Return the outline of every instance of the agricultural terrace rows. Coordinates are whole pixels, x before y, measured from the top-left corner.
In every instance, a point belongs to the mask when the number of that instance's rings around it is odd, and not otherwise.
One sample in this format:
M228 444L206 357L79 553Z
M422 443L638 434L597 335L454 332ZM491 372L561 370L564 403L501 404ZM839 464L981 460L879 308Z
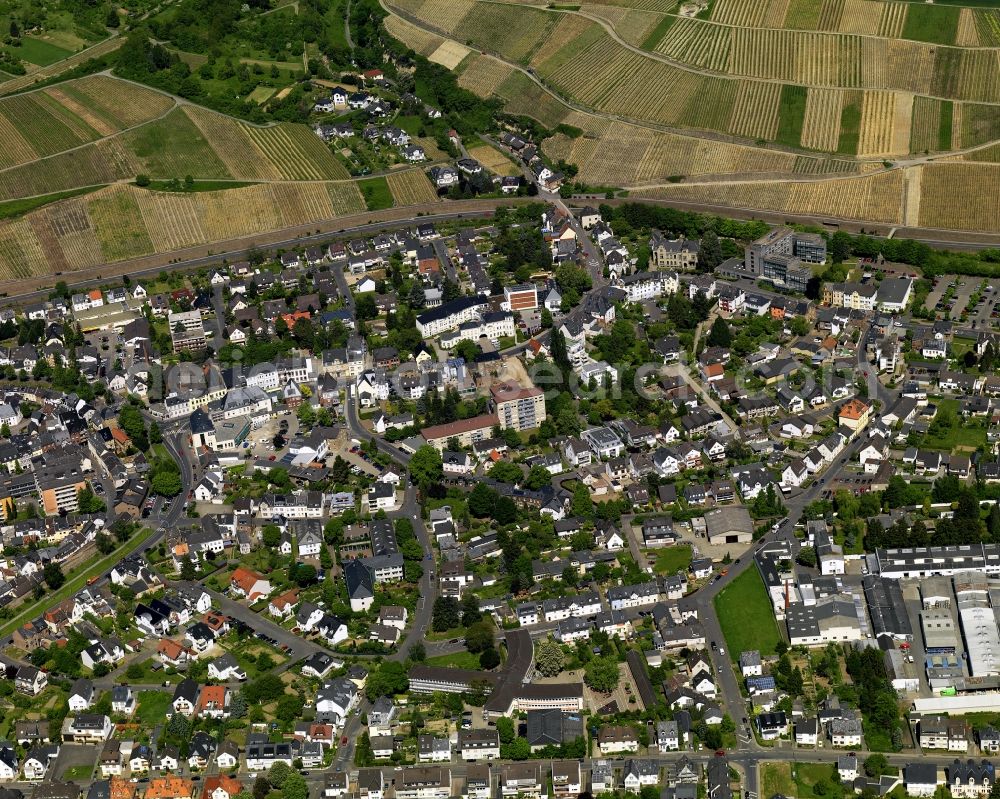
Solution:
M124 82L98 76L65 83L48 89L0 99L0 139L5 144L0 150L0 169L18 165L80 146L121 130L161 116L174 104L172 99L159 93Z
M249 180L318 180L344 179L349 176L345 169L306 125L283 124L265 128L256 127L199 107L187 106L184 110L234 178Z
M386 181L396 205L402 206L423 204L435 202L439 200L436 190L422 169L409 169L404 171L395 172L386 176Z
M563 17L532 8L503 6L502 4L469 0L394 0L397 6L454 37L458 42L486 50L503 53L510 60L526 63L532 52L548 38L551 31Z
M441 36L425 30L394 14L389 14L384 22L387 31L395 38L421 55L428 56L436 50L444 40Z
M606 20L623 40L634 46L643 46L656 29L659 24L668 24L664 21L671 19L660 13L605 4L586 4L581 5L581 12Z
M728 26L696 19L680 18L667 28L661 40L649 43L656 52L698 68L730 75L781 81L819 87L856 87L892 89L929 93L932 87L936 48L926 43L875 38L851 34Z
M919 225L928 227L980 231L996 231L1000 225L1000 165L949 162L925 165L922 169Z
M765 27L852 33L893 38L903 36L908 3L902 2L881 2L875 0L768 0L716 0L711 13L713 21L744 27Z
M855 155L903 154L922 149L910 144L912 110L916 102L933 99L915 97L908 91L894 93L823 90L701 74L646 57L617 43L597 22L581 27L561 20L552 32L560 38L572 32L576 38L554 51L551 43L541 46L529 62L541 79L564 96L600 112L656 124L719 131L751 139L775 140L789 146ZM505 100L509 113L530 115L548 127L555 127L566 116L567 108L534 84L526 75L515 72L494 87L492 79L479 84L473 76L465 84L483 96L493 93ZM948 115L954 120L957 146L974 146L1000 137L1000 106L996 105L943 103L940 134L938 150L950 149L947 133ZM505 14L511 28L528 9L510 4L478 3L491 6L495 23ZM864 49L875 45L891 49L887 64L893 65L892 47L909 47L912 43L853 38ZM783 103L783 88L802 92L801 106ZM862 69L861 83L878 86L879 80L868 81ZM810 58L817 70L827 68ZM564 21L571 15L554 14ZM418 5L427 0L410 0Z
M726 184L679 185L632 192L634 196L710 204L745 209L754 209L895 224L901 224L904 178L902 170L893 170L862 177L828 179L815 181L756 181ZM999 224L1000 216L995 216L991 223L994 228Z
M799 173L821 174L856 170L858 165L851 162L818 157L803 156L767 149L718 142L663 132L625 123L615 122L595 130L588 130L583 120L577 118L566 121L586 131L584 136L573 139L559 133L543 142L543 149L550 158L567 160L578 165L580 179L587 183L630 187L661 184L679 176L690 178L739 174L748 176Z
M24 90L36 82L48 79L73 68L93 58L97 58L112 52L120 47L124 41L124 37L114 37L45 67L34 70L23 76L13 77L0 83L0 95Z
M488 97L496 92L499 86L510 77L513 70L508 64L486 55L477 55L467 61L458 78L458 84L462 87L469 90L482 97Z
M496 95L505 100L505 110L510 114L531 116L547 128L554 128L564 120L570 109L564 104L521 72L516 71L496 89Z
M347 182L266 184L214 192L188 194L147 191L130 185L111 186L87 196L57 202L19 218L0 223L0 280L78 269L155 252L169 252L179 248L225 240L313 222L358 212L366 206L355 183Z

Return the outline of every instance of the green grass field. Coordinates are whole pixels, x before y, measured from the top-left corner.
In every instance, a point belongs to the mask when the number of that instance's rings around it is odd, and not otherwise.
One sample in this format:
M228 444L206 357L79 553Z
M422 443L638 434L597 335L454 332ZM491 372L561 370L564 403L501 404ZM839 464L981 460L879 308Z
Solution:
M427 658L425 664L429 666L444 667L448 667L477 670L481 668L479 664L479 656L475 654L465 651L450 654Z
M666 15L660 20L646 38L641 45L641 49L651 50L655 49L673 23L676 18L670 15Z
M853 155L857 153L860 134L861 112L860 104L851 103L844 106L841 113L841 124L837 152Z
M11 48L14 53L24 60L39 66L47 66L71 56L72 52L49 42L31 37L24 36L20 47Z
M376 177L358 181L358 185L363 194L368 212L390 208L394 205L394 199L385 177Z
M791 775L791 764L787 762L766 762L759 765L759 777L762 795L770 797L775 795L779 795L788 797L796 795L796 786Z
M224 179L232 176L199 129L181 109L175 109L162 119L145 125L123 134L123 140L134 154L139 158L146 173L155 178L183 177L190 174L200 179Z
M172 699L171 692L167 691L148 690L139 692L136 718L140 722L149 725L155 724L162 721L166 718L171 707Z
M801 796L813 796L813 786L822 781L829 783L833 781L837 772L834 763L796 763L792 775L797 789L794 795Z
M715 598L714 605L731 659L735 661L743 650L758 650L764 655L772 654L781 637L773 615L771 603L757 568L752 564Z
M945 45L954 45L958 26L960 9L953 7L941 7L936 5L914 4L908 8L902 34L903 38Z
M9 201L0 203L0 220L14 218L51 203L94 191L91 187L60 192L43 196Z
M672 574L682 571L686 571L690 565L692 557L692 548L688 545L677 545L651 551L647 554L654 559L653 567L657 574Z
M807 97L807 88L788 84L782 87L779 111L779 121L776 141L791 147L801 147L801 136Z
M942 101L939 125L938 144L938 149L943 151L951 149L953 120L953 103L950 101Z

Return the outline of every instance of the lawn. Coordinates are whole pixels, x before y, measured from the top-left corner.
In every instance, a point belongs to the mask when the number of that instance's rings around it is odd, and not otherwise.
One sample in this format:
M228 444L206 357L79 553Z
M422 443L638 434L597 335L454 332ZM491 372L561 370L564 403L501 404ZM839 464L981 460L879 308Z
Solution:
M481 668L479 662L479 656L464 650L459 652L427 658L424 665L439 667L447 667L477 670Z
M957 448L961 448L970 451L976 450L980 445L987 446L987 432L984 422L977 419L963 420L960 414L960 406L957 399L948 398L938 401L938 417L942 414L950 415L953 420L951 427L941 430L935 435L928 432L924 437L922 446L926 448L951 452Z
M686 571L690 565L692 557L692 549L690 545L676 545L647 552L647 556L655 558L653 566L656 574L674 574L681 571Z
M797 791L791 775L791 764L787 762L766 762L760 764L759 771L760 787L762 796L771 797L777 794L788 797L796 795Z
M150 726L163 721L167 716L172 704L172 694L168 691L147 690L138 693L138 704L136 714L136 720Z
M358 181L358 185L362 192L365 200L368 212L390 208L394 205L394 200L386 180L384 177L376 177Z
M834 764L828 763L796 763L793 775L796 788L795 794L800 797L813 795L813 786L822 781L829 783L833 781L836 770Z
M62 775L62 779L67 780L88 780L93 776L94 768L94 764L88 765L78 765L70 768Z
M757 568L751 565L715 598L714 605L732 660L736 661L742 651L757 650L766 655L772 654L781 637L772 612L772 606Z

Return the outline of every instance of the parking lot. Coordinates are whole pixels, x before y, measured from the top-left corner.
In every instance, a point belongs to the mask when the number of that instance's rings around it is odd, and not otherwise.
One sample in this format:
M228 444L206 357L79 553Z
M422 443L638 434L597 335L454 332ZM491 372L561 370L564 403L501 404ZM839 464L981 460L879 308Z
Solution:
M290 411L285 411L284 413L270 419L262 426L251 431L249 438L251 445L248 449L252 452L254 457L275 460L280 460L287 450L287 445L298 432L299 424L297 417ZM276 449L273 442L274 437L280 433L286 441L283 447Z

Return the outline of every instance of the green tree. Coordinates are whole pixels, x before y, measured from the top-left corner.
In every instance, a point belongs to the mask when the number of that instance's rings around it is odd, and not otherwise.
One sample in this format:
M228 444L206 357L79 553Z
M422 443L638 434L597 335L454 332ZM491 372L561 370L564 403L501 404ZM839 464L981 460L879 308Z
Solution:
M417 449L411 458L409 465L410 474L416 483L426 490L431 485L440 482L443 476L443 469L441 456L437 449L427 444Z
M58 563L51 561L43 567L43 578L48 587L53 591L58 590L64 584L66 579L61 567Z
M547 468L539 464L535 464L529 471L522 484L526 488L533 490L538 490L551 483L552 475Z
M494 646L489 647L480 653L479 660L480 667L487 670L493 669L500 665L501 661L500 655Z
M303 776L296 772L292 772L286 780L282 789L283 799L308 799L309 793L307 784Z
M593 502L591 497L589 488L582 483L577 483L573 489L572 508L572 515L587 519L592 519L594 514Z
M262 527L262 541L266 548L275 549L281 544L281 530L277 525L269 524Z
M510 461L500 460L491 467L488 472L489 477L500 482L512 484L519 483L524 477L520 467Z
M290 723L294 720L301 714L304 704L302 696L297 694L283 694L278 701L275 714L278 719L286 723Z
M497 719L496 726L499 738L501 744L509 744L514 740L516 733L512 720L507 717L501 717Z
M803 336L808 334L811 328L809 321L805 317L797 316L792 319L790 326L792 333L797 336Z
M722 247L717 234L714 229L709 228L703 235L700 246L700 251L698 257L698 265L700 270L708 272L713 271L723 261L723 254Z
M562 648L556 641L547 638L535 646L535 666L544 677L553 677L561 673L565 662L565 657Z
M297 563L294 572L294 579L297 585L301 587L305 587L315 582L317 574L315 567L310 564L304 563Z
M707 340L709 346L729 347L732 342L732 335L728 323L719 315L712 324Z
M437 632L443 632L458 627L461 623L461 616L460 607L457 599L453 597L440 595L435 599L432 611L432 629Z
M593 659L585 665L584 681L594 690L603 693L610 693L618 686L620 677L619 667L616 659L606 656L601 656Z
M800 550L796 559L798 563L804 566L814 568L817 566L817 555L815 549L810 546L803 546Z
M409 682L404 664L398 661L384 661L369 673L365 688L369 701L373 702L382 696L392 697L406 691L409 686Z
M865 759L864 764L864 769L865 773L868 777L876 780L886 773L889 765L888 761L885 755L880 753L874 753Z
M468 651L474 653L480 653L494 646L495 636L495 627L491 620L486 619L482 619L469 627L466 632L465 639L465 645Z
M267 773L267 779L271 786L280 789L291 775L293 771L290 766L280 761L273 764L269 769Z
M477 518L487 518L493 516L499 496L497 492L484 483L479 482L468 495L467 506L470 514Z
M181 562L180 576L183 581L192 581L196 579L197 574L195 565L189 556L185 555Z

